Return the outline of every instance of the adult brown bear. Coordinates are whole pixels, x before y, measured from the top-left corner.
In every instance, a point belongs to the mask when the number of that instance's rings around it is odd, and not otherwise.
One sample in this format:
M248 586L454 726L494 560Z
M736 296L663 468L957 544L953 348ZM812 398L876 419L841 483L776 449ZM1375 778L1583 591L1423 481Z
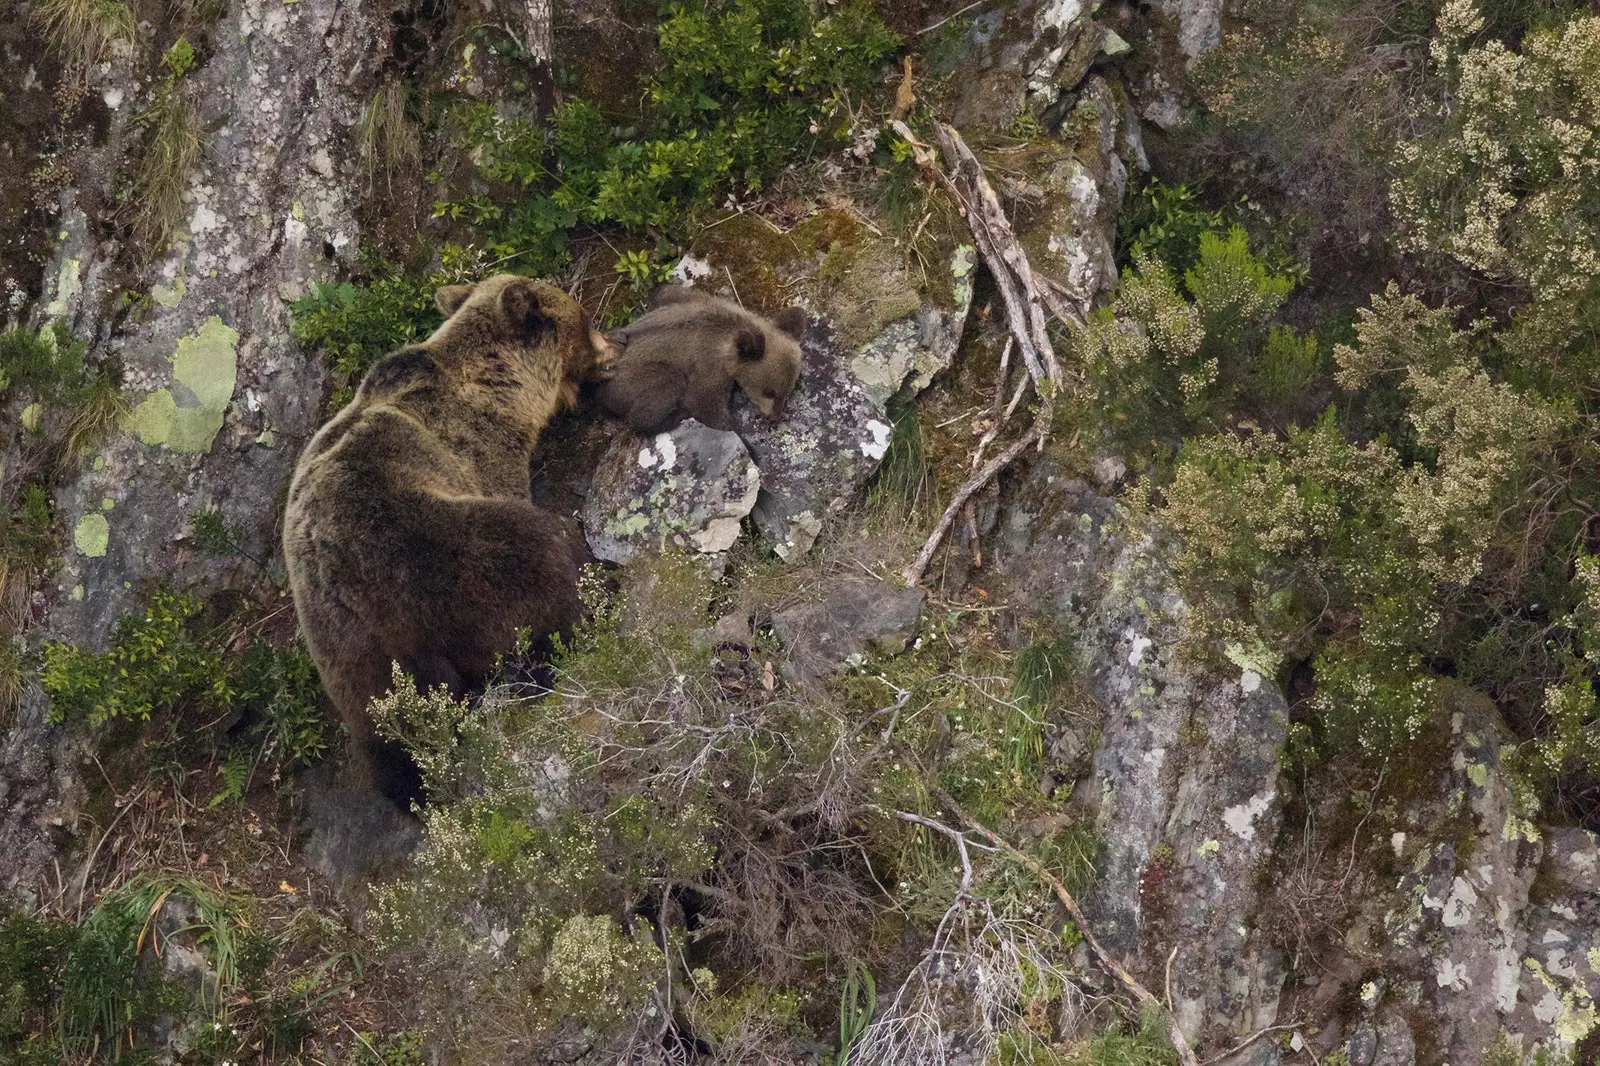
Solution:
M284 549L297 615L325 688L350 731L353 766L403 808L420 792L416 768L398 745L377 737L367 709L372 698L389 691L395 662L422 688L441 685L460 696L490 673L497 655L513 648L517 628L530 627L539 644L570 628L580 618L576 561L557 521L529 501L528 466L540 433L558 408L574 403L580 386L607 373L609 344L589 328L579 305L554 285L502 274L472 286L444 286L435 298L447 321L426 341L388 355L367 373L353 401L312 438L291 481L285 518Z

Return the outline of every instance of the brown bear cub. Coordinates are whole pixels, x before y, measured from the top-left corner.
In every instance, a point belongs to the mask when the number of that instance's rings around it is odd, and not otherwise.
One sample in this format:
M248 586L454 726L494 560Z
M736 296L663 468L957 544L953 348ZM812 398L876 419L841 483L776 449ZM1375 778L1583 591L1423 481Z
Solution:
M488 675L498 654L513 649L516 629L527 626L543 644L578 621L577 564L556 520L529 500L529 463L539 435L557 409L575 402L580 385L607 373L610 346L589 328L579 305L555 286L522 277L502 274L475 285L443 287L435 298L447 321L427 340L388 355L366 374L352 402L311 439L292 479L285 516L284 549L298 619L327 692L349 729L353 767L404 809L421 793L416 767L397 744L379 739L368 714L368 703L391 688L393 662L412 675L421 689L442 685L460 697Z
M800 344L808 318L803 308L791 307L770 320L746 311L735 304L678 285L663 285L652 294L653 309L629 325L608 335L618 349L615 372L595 393L602 408L645 436L671 430L688 416L718 431L733 429L729 403L735 383L767 418L779 419L800 375L802 359Z

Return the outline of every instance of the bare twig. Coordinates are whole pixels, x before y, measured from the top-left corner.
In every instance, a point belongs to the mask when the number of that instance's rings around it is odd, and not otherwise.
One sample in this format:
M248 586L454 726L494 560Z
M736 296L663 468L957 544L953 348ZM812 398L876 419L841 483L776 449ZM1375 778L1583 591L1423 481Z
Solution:
M1259 1040L1276 1032L1289 1031L1299 1028L1300 1022L1265 1027L1246 1037L1226 1051L1203 1061L1199 1066L1211 1066L1235 1055Z
M915 586L920 582L933 555L964 505L973 495L1040 438L1041 428L1036 424L1014 442L1003 452L965 482L958 490L913 564L904 571L903 576L908 586Z
M1142 1005L1161 1007L1161 1001L1147 989L1099 943L1076 900L1057 877L1031 856L1012 845L969 815L947 792L930 781L928 785L930 792L973 832L978 834L1026 868L1037 878L1050 887L1075 924L1100 965L1110 974ZM1164 1009L1169 1034L1182 1066L1200 1066L1191 1045L1172 1014Z

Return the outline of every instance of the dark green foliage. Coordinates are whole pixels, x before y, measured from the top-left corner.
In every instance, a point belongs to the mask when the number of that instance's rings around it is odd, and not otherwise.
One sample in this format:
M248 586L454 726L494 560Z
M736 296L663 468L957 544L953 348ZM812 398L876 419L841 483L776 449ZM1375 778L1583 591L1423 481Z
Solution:
M236 702L257 716L256 732L283 760L305 763L319 759L327 748L327 719L320 707L321 686L312 660L304 648L297 645L287 651L279 651L260 638L251 642L238 665Z
M229 527L218 509L207 510L189 515L190 540L197 549L208 554L220 556L236 555L239 551L237 531Z
M1223 212L1201 208L1194 190L1186 185L1168 185L1154 177L1136 189L1131 190L1117 219L1116 258L1119 267L1127 268L1141 257L1150 257L1165 263L1180 277L1193 267L1199 256L1199 243L1202 234L1220 230L1224 227Z
M436 282L413 280L391 265L379 264L371 281L361 288L349 283L334 285L314 283L309 295L293 303L293 335L302 345L323 355L332 365L335 386L329 407L336 410L350 401L363 374L384 355L427 336L442 320L432 300Z
M85 360L86 344L70 335L64 326L57 324L39 332L18 327L0 334L0 391L19 388L42 403L69 403L88 382Z
M127 614L118 619L106 652L98 654L57 641L45 644L41 684L52 699L51 718L56 721L85 721L93 726L117 719L147 722L155 713L211 712L237 706L255 719L255 731L281 760L309 761L319 757L326 748L325 721L319 707L320 688L312 662L301 647L279 652L262 638L253 639L240 654L230 654L226 633L202 623L200 601L164 588L155 594L144 614Z
M47 1033L46 1011L58 993L66 961L77 938L76 930L68 923L7 911L0 923L0 1061L30 1064L54 1063L60 1061L60 1047Z
M155 711L191 707L221 709L236 692L221 654L197 634L191 620L201 611L199 601L164 589L156 593L144 615L122 615L114 628L108 651L100 655L60 642L47 642L41 683L52 699L51 719L55 721L84 720L95 726L112 719L148 720Z
M798 0L701 1L665 4L658 33L663 65L646 83L641 121L618 127L590 102L574 100L555 111L549 133L523 120L504 118L490 105L471 105L456 112L462 147L474 154L479 177L493 184L497 193L441 202L435 212L472 223L484 236L496 260L517 259L519 269L546 274L562 262L568 232L578 221L617 225L626 230L682 233L690 219L730 188L757 191L770 176L836 130L848 114L844 99L865 91L897 40L865 5L850 2L817 17Z

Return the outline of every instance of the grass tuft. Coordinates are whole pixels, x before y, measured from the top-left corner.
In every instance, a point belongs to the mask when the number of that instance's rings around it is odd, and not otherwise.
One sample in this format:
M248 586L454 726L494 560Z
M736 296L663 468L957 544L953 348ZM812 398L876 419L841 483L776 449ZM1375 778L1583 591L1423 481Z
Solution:
M81 71L98 62L116 42L134 42L137 29L137 21L131 8L122 0L42 0L34 10L34 19L41 24L51 48L70 69Z
M403 81L390 81L379 87L367 104L361 125L361 151L367 168L368 192L372 191L380 168L385 182L385 192L392 193L396 176L403 176L421 165L421 139L418 127L408 114L409 88Z

